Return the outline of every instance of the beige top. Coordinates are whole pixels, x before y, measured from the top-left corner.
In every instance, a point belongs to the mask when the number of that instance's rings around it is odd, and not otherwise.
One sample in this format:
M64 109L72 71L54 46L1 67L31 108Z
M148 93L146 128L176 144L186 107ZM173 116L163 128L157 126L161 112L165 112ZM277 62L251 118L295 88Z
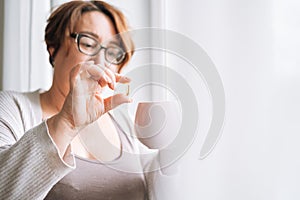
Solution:
M59 199L70 200L81 200L91 199L104 200L108 199L115 200L122 200L126 199L135 200L142 200L147 198L146 186L143 173L138 173L142 171L142 167L137 160L136 167L140 166L136 173L125 171L123 167L133 164L127 156L128 153L136 154L138 151L130 136L121 128L111 115L110 115L119 134L122 146L122 152L126 152L126 154L121 154L118 158L113 161L104 163L102 162L89 160L75 155L76 165L76 169L67 175L51 189L46 198L48 200L55 200Z
M151 168L155 160L156 153L146 159L137 159L138 151L148 151L145 147L131 140L125 141L129 138L123 134L122 139L122 144L126 150L119 159L114 162L104 164L91 162L74 156L69 152L67 157L63 161L59 156L58 151L49 134L47 125L42 119L42 112L39 97L39 91L28 93L6 92L0 92L0 195L1 199L44 199L49 192L49 199L52 195L58 199L68 199L65 195L69 195L68 198L73 200L72 195L81 193L81 199L86 195L92 194L91 191L95 192L93 197L105 199L119 199L120 195L128 194L128 199L144 198L145 194L150 199L155 198L153 195L153 184L155 177L155 173L141 173L137 174L127 173ZM134 142L139 148L131 146ZM69 190L64 189L70 186ZM135 155L129 152L135 152ZM121 129L118 130L122 133Z

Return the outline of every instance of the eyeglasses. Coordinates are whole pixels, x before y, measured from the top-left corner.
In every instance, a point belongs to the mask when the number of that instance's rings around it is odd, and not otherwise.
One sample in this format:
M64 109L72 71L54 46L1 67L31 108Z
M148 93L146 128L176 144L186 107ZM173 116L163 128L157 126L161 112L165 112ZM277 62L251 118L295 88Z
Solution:
M84 54L91 56L95 56L97 54L102 50L100 49L104 49L105 60L110 63L117 65L122 63L125 59L126 54L122 48L117 45L113 43L108 43L108 45L106 46L101 45L97 40L86 34L80 33L73 33L69 35L76 40L75 41L77 44L79 51Z

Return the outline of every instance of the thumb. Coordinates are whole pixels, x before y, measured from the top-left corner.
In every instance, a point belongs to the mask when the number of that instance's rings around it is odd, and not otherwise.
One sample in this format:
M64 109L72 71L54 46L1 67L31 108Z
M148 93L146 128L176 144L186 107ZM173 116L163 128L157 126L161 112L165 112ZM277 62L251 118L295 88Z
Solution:
M125 95L120 93L121 94L117 94L109 97L105 99L104 100L104 106L105 112L107 112L124 103L131 103L132 101L132 99Z
M70 80L70 91L72 91L74 87L77 75L79 74L81 67L81 65L79 64L77 65L71 70L70 75L69 82Z

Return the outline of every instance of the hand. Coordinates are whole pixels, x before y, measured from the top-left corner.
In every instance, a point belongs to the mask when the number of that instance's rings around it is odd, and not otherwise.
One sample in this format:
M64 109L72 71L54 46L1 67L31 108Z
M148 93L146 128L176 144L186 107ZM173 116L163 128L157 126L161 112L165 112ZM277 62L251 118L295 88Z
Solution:
M66 99L63 107L61 112L62 116L66 116L66 119L69 123L72 128L80 129L93 122L97 120L101 116L108 111L116 107L121 104L131 102L131 99L127 96L123 94L117 94L113 96L103 99L102 94L103 88L107 86L113 90L115 89L116 82L124 83L128 83L130 79L119 74L113 72L108 68L93 64L94 63L82 63L73 68L71 72L70 81L70 91Z
M102 89L107 86L112 89L115 89L116 82L125 83L130 82L130 79L113 72L109 69L92 63L81 63L73 68L70 75L70 90L66 98L62 109L58 114L47 121L50 135L56 144L60 152L61 157L64 155L67 147L82 128L95 121L105 113L121 104L131 102L131 99L127 96L123 94L117 94L105 99L102 96Z

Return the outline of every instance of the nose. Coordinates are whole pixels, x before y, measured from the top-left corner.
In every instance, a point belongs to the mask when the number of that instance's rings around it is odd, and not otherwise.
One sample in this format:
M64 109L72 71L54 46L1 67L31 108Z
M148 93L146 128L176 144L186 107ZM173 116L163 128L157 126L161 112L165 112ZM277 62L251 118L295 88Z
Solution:
M100 51L99 53L94 56L93 56L91 60L94 61L95 64L99 64L103 66L105 66L105 60L104 56L103 51Z
M94 56L89 60L94 61L94 64L100 65L104 67L108 68L113 71L117 72L117 66L116 66L113 64L109 63L106 61L104 51L100 51L99 53Z

